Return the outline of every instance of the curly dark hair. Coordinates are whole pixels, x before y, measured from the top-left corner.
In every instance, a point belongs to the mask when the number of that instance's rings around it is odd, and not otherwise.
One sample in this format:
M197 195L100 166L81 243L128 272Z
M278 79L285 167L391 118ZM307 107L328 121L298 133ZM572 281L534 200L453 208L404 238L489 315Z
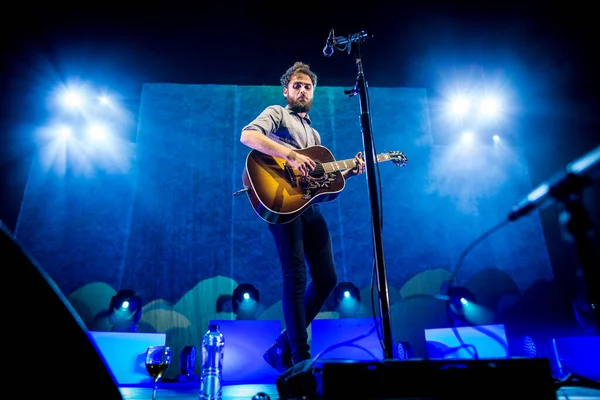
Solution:
M308 75L313 83L313 87L317 87L317 75L312 71L310 69L309 65L301 62L295 62L293 66L287 69L287 71L280 77L280 82L283 87L287 87L293 75L298 73L302 73Z

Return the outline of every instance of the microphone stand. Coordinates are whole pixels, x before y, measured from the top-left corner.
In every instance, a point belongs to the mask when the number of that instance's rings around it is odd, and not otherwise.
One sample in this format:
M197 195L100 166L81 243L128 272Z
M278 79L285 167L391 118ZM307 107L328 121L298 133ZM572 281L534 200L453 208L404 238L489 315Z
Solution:
M600 168L600 147L583 157L569 164L566 168L567 172L561 183L550 190L550 196L555 198L559 211L558 218L564 240L573 244L581 267L583 271L587 289L587 299L596 322L595 332L600 332L600 260L595 239L596 230L593 222L583 203L582 193L585 187L592 183L594 177L592 173L585 173Z
M600 328L600 275L598 270L600 263L594 243L594 226L590 217L582 201L582 195L580 190L574 190L564 197L559 199L559 222L564 232L563 237L568 241L573 243L581 268L582 268L587 286L587 299L596 320L595 332L599 332Z
M600 260L596 243L595 230L594 224L583 203L582 194L584 189L596 179L600 179L600 146L585 155L569 163L561 173L539 186L528 195L526 199L516 206L509 215L509 221L515 221L552 200L556 201L559 211L558 220L564 240L573 244L580 265L583 271L587 289L587 299L596 322L596 331L600 330Z
M351 43L355 42L354 53L357 69L356 83L353 89L343 91L351 97L358 94L360 99L360 116L369 195L372 223L372 231L379 298L380 313L382 321L383 350L385 359L393 359L393 345L389 308L389 293L384 259L381 226L381 211L379 207L378 194L375 169L375 155L372 137L372 130L366 78L365 78L360 50L360 44L371 36L362 31L345 37L334 37L334 45L346 45L349 54L352 47Z

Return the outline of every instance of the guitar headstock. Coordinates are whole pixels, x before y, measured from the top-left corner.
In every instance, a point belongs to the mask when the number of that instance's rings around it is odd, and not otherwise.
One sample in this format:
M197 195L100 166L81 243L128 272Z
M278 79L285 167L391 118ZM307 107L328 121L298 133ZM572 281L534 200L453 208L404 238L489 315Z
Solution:
M404 153L399 151L390 151L386 154L388 154L390 160L397 166L405 166L408 162L408 160Z

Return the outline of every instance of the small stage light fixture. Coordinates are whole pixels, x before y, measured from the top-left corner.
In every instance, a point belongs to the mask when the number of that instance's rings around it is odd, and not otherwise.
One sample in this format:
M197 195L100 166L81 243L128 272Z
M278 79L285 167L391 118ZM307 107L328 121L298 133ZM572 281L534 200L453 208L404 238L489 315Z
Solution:
M474 293L465 287L459 286L453 286L448 288L447 294L448 298L446 307L448 315L455 325L470 325L471 323L468 316L468 309L477 302Z
M357 286L350 282L340 282L334 290L334 306L336 311L338 312L339 318L355 318L359 317L360 311L360 291Z
M113 327L111 330L121 332L137 332L138 328L137 325L141 317L142 309L142 298L135 290L125 289L119 291L116 295L111 298L109 309L109 320Z
M259 292L257 288L251 284L243 283L244 284L239 284L233 292L232 297L232 306L233 312L237 315L236 319L245 320L252 320L256 319L256 315L260 298Z
M353 283L349 282L340 282L334 290L335 304L335 308L339 307L339 304L346 299L353 299L356 301L360 302L360 291Z

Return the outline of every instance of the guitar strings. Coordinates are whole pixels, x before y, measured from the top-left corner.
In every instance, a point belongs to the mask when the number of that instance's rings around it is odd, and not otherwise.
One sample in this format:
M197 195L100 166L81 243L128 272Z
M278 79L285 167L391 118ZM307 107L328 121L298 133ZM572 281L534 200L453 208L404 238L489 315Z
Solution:
M310 171L309 175L311 176L318 175L323 175L325 172L323 165L321 163L317 163L315 169L311 171Z

